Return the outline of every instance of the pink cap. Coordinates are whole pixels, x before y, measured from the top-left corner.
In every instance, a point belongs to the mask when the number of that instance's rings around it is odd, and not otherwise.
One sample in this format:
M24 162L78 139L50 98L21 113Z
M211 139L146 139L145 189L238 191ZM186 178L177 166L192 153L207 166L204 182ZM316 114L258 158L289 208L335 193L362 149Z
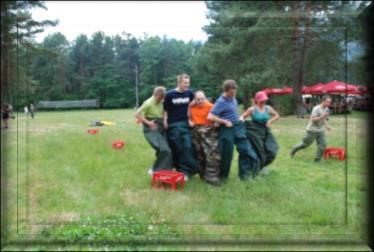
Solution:
M255 98L254 98L256 102L261 102L266 101L268 100L268 96L267 96L266 92L262 91L260 91L256 93Z

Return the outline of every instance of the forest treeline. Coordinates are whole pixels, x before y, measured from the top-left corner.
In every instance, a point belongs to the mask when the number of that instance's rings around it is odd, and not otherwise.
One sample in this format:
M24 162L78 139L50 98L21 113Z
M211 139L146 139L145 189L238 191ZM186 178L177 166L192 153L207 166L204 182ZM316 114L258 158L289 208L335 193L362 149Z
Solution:
M355 84L366 84L367 70L364 63L365 40L362 19L360 14L370 2L359 1L207 1L209 24L203 28L208 36L207 42L191 41L187 42L167 37L147 36L138 39L125 31L115 36L109 36L100 31L88 36L83 33L70 42L62 33L52 33L39 43L34 40L34 35L49 25L57 25L57 21L49 20L36 22L29 12L33 8L45 8L43 1L1 1L1 71L2 101L12 102L14 108L22 108L25 104L42 100L58 100L99 99L102 108L125 108L134 107L136 103L135 90L136 78L138 81L140 102L150 95L155 85L164 85L170 88L174 88L177 74L185 72L191 76L192 89L203 89L209 97L216 98L220 92L220 85L224 79L232 78L238 81L240 89L239 100L247 106L253 93L265 87L282 87L286 85L294 88L294 100L299 99L302 85L310 85L335 79Z

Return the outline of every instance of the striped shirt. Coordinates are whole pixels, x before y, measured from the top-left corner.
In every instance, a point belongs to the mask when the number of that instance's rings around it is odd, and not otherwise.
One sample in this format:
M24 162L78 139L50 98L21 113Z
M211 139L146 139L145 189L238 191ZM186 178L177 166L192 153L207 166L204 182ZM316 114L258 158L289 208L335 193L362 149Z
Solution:
M227 120L233 122L239 121L238 104L237 100L234 98L228 98L221 95L217 100L214 105L211 111L211 113L219 117L219 118Z

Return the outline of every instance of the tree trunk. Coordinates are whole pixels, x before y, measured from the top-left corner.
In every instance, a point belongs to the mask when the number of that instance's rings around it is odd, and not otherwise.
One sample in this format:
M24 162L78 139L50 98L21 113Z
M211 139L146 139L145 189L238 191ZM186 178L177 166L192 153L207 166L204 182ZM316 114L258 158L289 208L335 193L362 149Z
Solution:
M297 108L300 98L299 99L300 91L300 77L301 53L300 46L300 42L301 34L299 26L300 26L300 19L299 15L300 9L300 2L296 1L295 0L293 7L293 15L294 23L292 39L294 44L294 57L293 76L292 74L293 82L293 88L294 104L294 108Z
M4 45L3 47L2 45L1 62L1 102L11 102L10 88L9 81L9 73L10 69L9 54L8 48Z
M294 57L293 80L293 89L294 103L294 107L296 110L301 101L302 89L304 78L304 67L306 59L308 48L310 47L311 31L311 1L305 1L305 29L304 34L301 34L300 29L300 19L299 14L301 10L300 3L295 1L294 4L294 16L293 14L294 22L293 36L294 46Z

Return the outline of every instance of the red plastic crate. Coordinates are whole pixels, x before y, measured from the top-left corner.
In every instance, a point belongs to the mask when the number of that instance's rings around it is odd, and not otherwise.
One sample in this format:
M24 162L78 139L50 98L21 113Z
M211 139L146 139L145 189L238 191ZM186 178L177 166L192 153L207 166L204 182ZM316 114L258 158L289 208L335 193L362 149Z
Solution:
M161 170L154 172L152 178L152 187L154 187L158 188L169 184L169 188L173 190L178 190L177 184L178 185L179 184L184 191L184 189L185 184L184 175L182 172L178 172L169 170Z
M345 148L335 147L329 147L324 150L324 159L327 159L333 156L338 157L340 161L341 160L344 160L346 157L346 153Z
M97 129L88 129L87 132L89 134L98 134L99 132L99 130Z
M120 149L124 147L125 144L124 141L118 140L116 140L112 142L112 147L116 149Z

